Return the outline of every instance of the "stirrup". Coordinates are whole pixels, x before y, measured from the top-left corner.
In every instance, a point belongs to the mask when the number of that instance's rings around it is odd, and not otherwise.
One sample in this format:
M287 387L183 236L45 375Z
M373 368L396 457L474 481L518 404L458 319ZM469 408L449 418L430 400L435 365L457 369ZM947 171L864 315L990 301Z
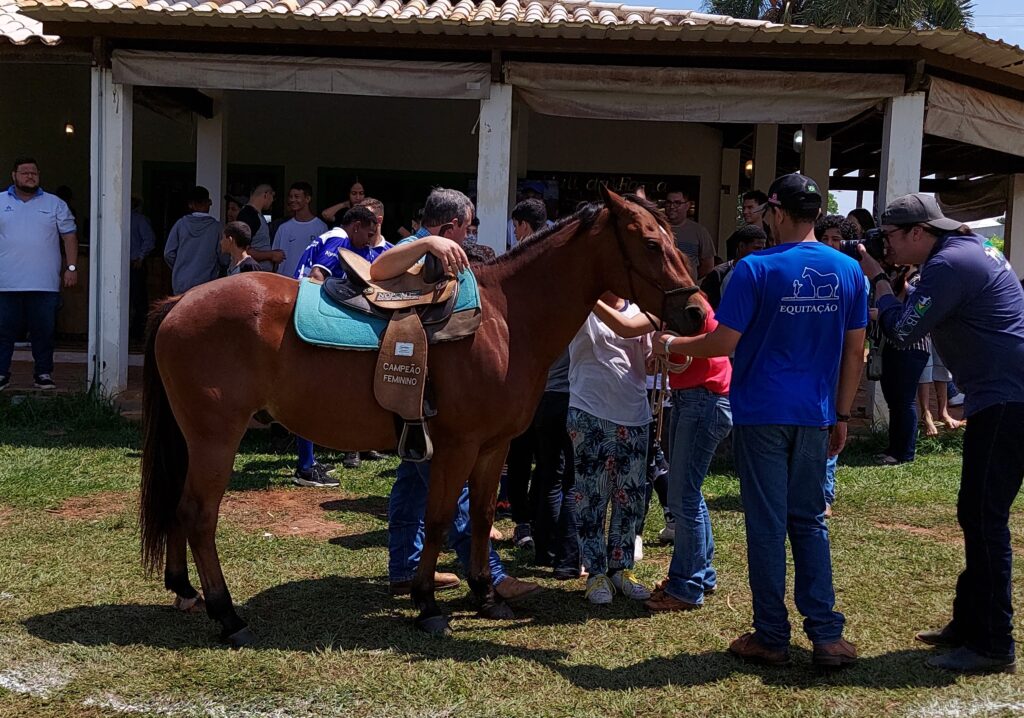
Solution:
M398 442L397 453L400 459L416 463L423 463L431 460L433 452L433 446L428 432L426 423L422 420L404 422Z

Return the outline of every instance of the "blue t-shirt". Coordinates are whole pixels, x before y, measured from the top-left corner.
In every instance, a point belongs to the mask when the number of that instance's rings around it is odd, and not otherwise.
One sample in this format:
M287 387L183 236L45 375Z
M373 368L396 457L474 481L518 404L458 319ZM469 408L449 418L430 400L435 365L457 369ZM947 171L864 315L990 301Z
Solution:
M303 278L310 275L314 267L319 267L326 275L343 277L344 273L339 260L339 250L345 249L356 253L371 263L385 251L395 246L385 241L382 245L359 248L354 247L344 230L337 228L329 231L319 237L308 246L299 261L295 274L295 278Z
M964 411L967 416L999 403L1024 401L1024 290L1005 257L995 248L985 246L983 238L973 235L948 234L937 241L930 257L920 268L920 282L905 304L889 294L878 299L879 322L887 338L902 347L912 344L930 333L936 348L966 397Z
M56 292L60 290L62 264L61 255L61 236L76 231L75 221L66 203L59 198L40 189L27 201L20 200L12 184L0 197L0 291L33 291Z
M845 332L867 326L867 301L863 273L856 261L817 241L786 244L753 253L738 262L716 314L718 322L743 334L736 347L730 395L734 425L790 425L824 427L835 423L835 398Z

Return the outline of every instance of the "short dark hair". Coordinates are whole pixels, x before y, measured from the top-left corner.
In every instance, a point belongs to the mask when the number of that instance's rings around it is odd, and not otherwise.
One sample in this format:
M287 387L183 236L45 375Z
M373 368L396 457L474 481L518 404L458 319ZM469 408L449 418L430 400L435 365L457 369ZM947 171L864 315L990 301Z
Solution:
M547 212L543 201L535 198L531 198L520 201L514 208L511 215L512 219L516 222L526 222L531 228L535 232L544 226L547 220Z
M815 223L821 212L820 208L809 207L799 208L787 208L775 206L775 209L790 217L790 219L796 223Z
M875 221L870 211L864 208L855 208L846 216L855 218L862 229L865 232L876 227Z
M251 245L251 230L245 222L235 221L227 224L223 230L223 235L233 240L240 249L245 249Z
M669 185L666 191L666 195L675 193L682 194L686 201L689 201L693 199L693 193L689 190L681 186L675 185Z
M755 189L744 193L741 198L741 202L749 200L755 200L758 205L763 205L768 201L768 197L763 191Z
M760 240L767 241L767 236L763 229L759 226L754 224L748 224L739 228L731 234L727 241L727 246L734 247L741 244L746 245L752 244Z
M449 222L454 218L464 219L473 214L473 204L465 194L455 189L436 187L431 192L424 205L421 225L428 227L436 227Z
M297 190L301 191L308 196L312 198L313 190L312 186L309 182L301 181L297 181L290 186L290 190Z
M34 157L28 156L20 156L15 159L12 166L12 172L16 172L19 166L26 164L33 164L38 168L38 164Z
M814 232L817 240L821 241L824 235L827 230L837 228L840 230L843 240L853 240L857 239L856 229L851 222L841 215L826 215L819 218L815 224Z
M358 223L375 227L378 223L377 217L372 210L362 205L358 205L347 210L341 220L341 224L345 226Z
M211 201L209 192L205 187L199 186L195 186L188 192L188 203L202 203Z

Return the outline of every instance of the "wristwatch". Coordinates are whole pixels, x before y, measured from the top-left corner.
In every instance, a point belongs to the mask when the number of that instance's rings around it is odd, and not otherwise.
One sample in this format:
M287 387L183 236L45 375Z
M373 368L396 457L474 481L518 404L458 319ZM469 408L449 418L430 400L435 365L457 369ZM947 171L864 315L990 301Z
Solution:
M68 266L67 264L66 270L71 272L75 272L77 271L77 267L73 264L69 264Z
M849 422L852 417L848 414L836 413L837 422Z

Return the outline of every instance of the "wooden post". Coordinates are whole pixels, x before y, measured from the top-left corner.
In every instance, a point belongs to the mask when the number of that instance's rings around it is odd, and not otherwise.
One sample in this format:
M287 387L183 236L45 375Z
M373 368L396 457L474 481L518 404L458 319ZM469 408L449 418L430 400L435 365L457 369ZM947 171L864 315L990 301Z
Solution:
M88 380L105 394L114 395L127 389L128 352L131 154L132 148L132 86L115 83L109 67L93 67L91 71L91 149L90 153L92 230L90 249L89 321L88 349L89 353Z
M801 173L816 181L819 186L819 190L826 202L822 210L827 210L827 199L830 178L831 146L831 139L817 140L817 125L803 125L803 139L800 162Z
M478 133L478 160L476 213L480 220L478 243L491 247L497 255L504 253L506 246L506 230L509 210L510 194L512 113L512 85L491 84L489 97L481 100Z

